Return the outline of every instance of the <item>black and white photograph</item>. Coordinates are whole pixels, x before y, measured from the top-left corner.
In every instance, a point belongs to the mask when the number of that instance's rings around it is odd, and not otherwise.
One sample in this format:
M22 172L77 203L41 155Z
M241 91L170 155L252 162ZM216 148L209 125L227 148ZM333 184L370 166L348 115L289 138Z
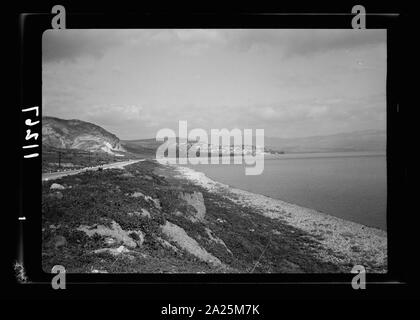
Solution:
M3 125L9 127L3 141L13 145L3 147L4 158L12 163L3 167L6 193L2 209L6 240L3 244L11 259L2 259L1 298L23 300L37 299L136 300L138 316L153 319L219 318L226 316L279 319L293 300L303 301L293 312L320 310L325 317L325 308L309 308L306 300L351 300L347 308L357 308L362 300L418 300L419 277L416 262L418 222L414 168L416 145L416 99L414 32L408 24L415 12L403 4L284 2L273 5L258 3L225 6L202 2L189 5L140 2L28 2L20 0L4 13L13 19L12 42L4 41L6 54L14 47L18 52L4 61L14 69L10 78L5 76L7 95L11 84L18 91L4 106ZM106 311L132 304L106 304Z
M42 37L42 227L42 270L48 274L55 265L63 265L68 273L90 274L94 273L243 274L349 274L356 266L371 274L388 273L387 198L387 29L276 29L162 28L157 29L85 29L47 30Z

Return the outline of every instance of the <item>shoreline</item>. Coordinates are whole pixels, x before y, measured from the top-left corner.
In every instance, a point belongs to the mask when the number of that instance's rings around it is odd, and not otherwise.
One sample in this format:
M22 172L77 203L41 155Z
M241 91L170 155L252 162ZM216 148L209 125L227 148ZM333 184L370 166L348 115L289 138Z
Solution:
M169 165L177 172L176 177L187 180L211 192L229 199L239 205L248 207L258 214L274 220L282 222L308 233L323 245L323 249L318 252L318 258L336 264L353 265L360 264L375 272L382 273L387 272L387 232L378 228L370 227L354 222L342 219L313 209L307 208L263 195L254 193L229 186L211 179L203 173L187 167L178 165Z

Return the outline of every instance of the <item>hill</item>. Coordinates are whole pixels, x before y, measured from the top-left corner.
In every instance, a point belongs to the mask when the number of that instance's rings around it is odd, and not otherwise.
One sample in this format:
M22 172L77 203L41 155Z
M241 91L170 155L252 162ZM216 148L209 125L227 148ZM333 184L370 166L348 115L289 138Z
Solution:
M122 147L118 137L99 126L91 123L75 119L67 120L51 117L42 117L42 140L43 146L64 149L75 149L93 152L101 151L110 154L116 154L116 152L123 152L126 150Z

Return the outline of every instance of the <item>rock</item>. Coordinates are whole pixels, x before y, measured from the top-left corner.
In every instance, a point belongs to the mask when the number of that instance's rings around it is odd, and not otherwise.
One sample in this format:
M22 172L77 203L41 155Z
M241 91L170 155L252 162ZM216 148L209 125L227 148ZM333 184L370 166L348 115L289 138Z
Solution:
M145 197L143 193L139 192L135 192L130 196L135 198L142 197L144 198Z
M212 231L208 228L206 226L205 230L210 240L211 241L221 245L231 254L233 254L229 248L228 248L223 240L214 235Z
M123 246L118 247L116 250L115 248L115 252L117 252L119 254L127 252L129 252L129 250Z
M123 253L126 253L131 252L125 246L121 245L120 247L116 248L103 248L92 251L97 254L107 252L115 256L119 255Z
M57 249L66 245L67 243L66 238L64 236L58 235L53 238L53 241L55 249Z
M111 228L107 227L103 225L97 225L93 228L89 226L84 225L78 226L77 230L85 232L90 238L96 234L103 236L111 237L123 243L126 247L134 248L140 244L137 242L128 234L135 232L140 236L141 231L134 231L130 230L126 231L122 229L120 225L114 221L112 221ZM144 234L143 237L144 240Z
M162 209L161 204L159 199L152 199L152 200L154 204L157 209Z
M179 252L179 249L174 246L164 239L163 239L159 237L157 237L157 240L161 243L163 247L170 249L176 252Z
M129 172L127 172L122 174L121 173L120 177L129 178L134 177L134 175Z
M93 269L92 268L91 273L109 273L105 270L103 270Z
M147 210L143 208L142 207L140 215L147 218L151 218L150 212Z
M189 205L193 207L196 211L194 215L190 220L194 221L192 222L199 221L203 221L205 217L206 212L206 208L204 202L203 194L201 192L197 192L189 193L181 192L179 196L182 199L186 201Z
M173 224L168 221L166 221L165 225L161 226L162 233L172 241L182 248L196 257L201 260L209 263L216 266L221 266L222 262L204 249L200 245L197 241L189 236L185 231L185 230L177 225Z
M181 216L185 215L181 212L177 210L176 211L172 213L176 216Z
M136 211L132 212L130 212L126 213L130 216L136 216L140 217L141 216L147 218L151 218L150 212L147 210L143 208L142 207L141 212Z
M116 240L114 238L110 237L106 237L104 241L106 243L104 244L110 245L110 246L115 244L116 242Z
M143 232L139 231L133 231L129 233L129 236L136 242L139 247L143 244L145 236L144 236Z
M57 183L53 183L50 187L50 190L64 190L65 188L64 186Z

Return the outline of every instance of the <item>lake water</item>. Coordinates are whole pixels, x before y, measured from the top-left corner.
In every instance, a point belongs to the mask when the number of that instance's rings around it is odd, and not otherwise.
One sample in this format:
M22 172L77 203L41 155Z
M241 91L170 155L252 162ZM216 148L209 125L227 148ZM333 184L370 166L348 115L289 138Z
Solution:
M195 170L205 173L210 178L237 188L264 195L320 211L337 217L386 230L386 199L387 195L386 162L386 154L370 153L353 153L325 153L270 155L265 158L263 174L256 176L246 176L244 165L187 165Z

